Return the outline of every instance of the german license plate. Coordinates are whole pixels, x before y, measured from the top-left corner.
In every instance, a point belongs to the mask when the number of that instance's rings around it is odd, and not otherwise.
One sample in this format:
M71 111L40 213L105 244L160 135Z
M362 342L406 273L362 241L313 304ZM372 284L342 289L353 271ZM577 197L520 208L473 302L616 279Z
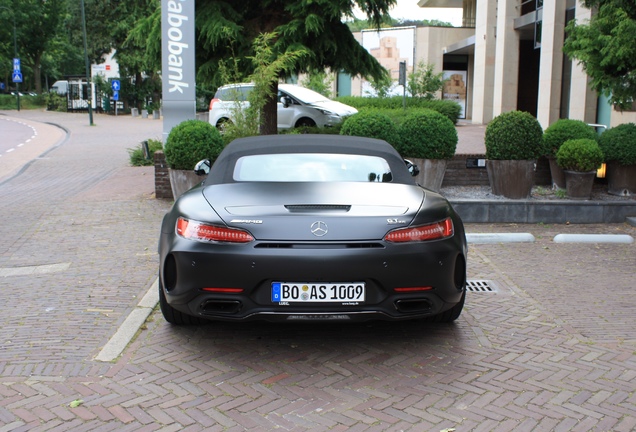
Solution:
M331 283L284 282L272 282L272 302L333 302L339 303L346 302L364 302L365 298L365 282Z

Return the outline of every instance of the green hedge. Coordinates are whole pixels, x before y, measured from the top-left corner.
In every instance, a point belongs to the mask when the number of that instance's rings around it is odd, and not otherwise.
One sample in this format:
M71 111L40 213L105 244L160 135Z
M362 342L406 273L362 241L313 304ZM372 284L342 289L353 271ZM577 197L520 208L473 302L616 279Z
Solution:
M217 129L207 122L198 120L187 120L172 128L164 146L164 151L168 166L173 169L184 170L192 170L198 161L204 159L208 159L213 163L224 148L223 138Z
M554 157L562 144L569 140L576 139L588 139L597 140L597 135L595 129L584 122L580 120L566 119L559 119L545 130L543 137L544 155L550 157Z
M492 120L487 126L485 136L486 158L492 160L531 160L536 159L543 153L543 131L537 119L527 112L517 111L511 111L499 115Z
M394 121L387 116L379 112L370 111L368 112L360 112L346 119L342 125L340 132L341 135L345 135L367 137L381 139L396 147L398 141L398 130Z
M632 123L625 123L609 129L600 135L599 142L600 147L603 152L606 161L615 161L622 165L636 165L636 124Z
M576 139L569 140L562 144L556 155L558 165L565 170L581 172L586 172L593 171L599 168L603 161L603 153L595 139Z
M428 159L450 159L454 156L458 140L458 136L454 125L448 118L436 111L432 110L419 110L412 114L402 123L398 129L399 133L399 143L396 147L397 151L404 157L408 157Z
M359 96L343 96L336 98L336 100L350 106L354 107L360 111L365 111L369 109L391 110L400 110L404 111L402 96L395 96L387 98L357 97ZM406 111L410 111L416 109L432 109L439 112L449 118L455 125L461 113L461 107L458 103L448 100L427 100L420 98L406 97Z
M46 96L44 95L30 96L32 95L21 95L20 98L20 109L33 109L42 108L46 106ZM2 94L0 97L0 109L5 110L17 110L17 97L14 95L6 94Z

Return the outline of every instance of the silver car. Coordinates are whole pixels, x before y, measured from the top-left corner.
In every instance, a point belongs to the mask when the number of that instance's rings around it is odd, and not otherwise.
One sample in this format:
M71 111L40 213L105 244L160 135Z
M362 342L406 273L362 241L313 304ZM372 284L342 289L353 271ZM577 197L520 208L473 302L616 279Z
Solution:
M277 116L278 129L288 129L296 127L309 126L328 127L340 123L345 117L357 113L356 108L329 99L317 92L297 85L287 84L279 84ZM255 84L244 83L223 86L219 88L210 103L209 122L214 126L220 129L225 122L235 122L235 113L243 109L249 105L248 98Z

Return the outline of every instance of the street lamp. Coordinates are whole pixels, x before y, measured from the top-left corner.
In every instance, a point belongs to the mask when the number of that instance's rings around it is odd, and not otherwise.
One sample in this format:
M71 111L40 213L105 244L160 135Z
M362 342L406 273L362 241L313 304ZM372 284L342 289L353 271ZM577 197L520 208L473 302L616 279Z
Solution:
M17 46L16 26L15 17L15 12L7 7L3 6L0 6L0 8L8 10L12 14L13 18L13 25L14 47L14 58L18 59ZM17 110L20 111L20 102L19 83L15 83L16 88L17 106Z
M88 102L89 120L91 127L93 124L93 114L92 110L93 94L91 86L90 72L90 68L88 55L87 50L87 41L86 24L85 13L84 0L81 0L81 12L82 20L83 38L84 48L85 62L87 81L87 91L89 95Z

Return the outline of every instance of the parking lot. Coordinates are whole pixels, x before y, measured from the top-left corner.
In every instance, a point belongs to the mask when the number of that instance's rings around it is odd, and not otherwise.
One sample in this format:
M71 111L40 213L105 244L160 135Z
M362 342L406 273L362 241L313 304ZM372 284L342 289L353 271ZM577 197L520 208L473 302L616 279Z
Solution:
M469 244L468 277L472 284L462 316L452 325L419 322L346 324L213 323L194 327L172 327L156 309L116 361L106 362L94 359L155 282L157 270L156 245L161 218L171 203L154 199L153 168L128 168L128 151L144 139L161 137L160 120L97 115L96 126L88 126L87 115L23 111L3 113L30 123L40 132L32 142L43 150L20 174L0 177L0 301L3 305L0 329L0 431L67 430L190 430L467 431L633 431L636 427L636 339L634 287L635 243L555 243L556 234L623 234L636 238L636 228L626 224L590 225L468 224L468 233L531 233L536 241L528 243ZM47 130L60 124L67 132L64 139ZM0 157L0 171L15 153Z

